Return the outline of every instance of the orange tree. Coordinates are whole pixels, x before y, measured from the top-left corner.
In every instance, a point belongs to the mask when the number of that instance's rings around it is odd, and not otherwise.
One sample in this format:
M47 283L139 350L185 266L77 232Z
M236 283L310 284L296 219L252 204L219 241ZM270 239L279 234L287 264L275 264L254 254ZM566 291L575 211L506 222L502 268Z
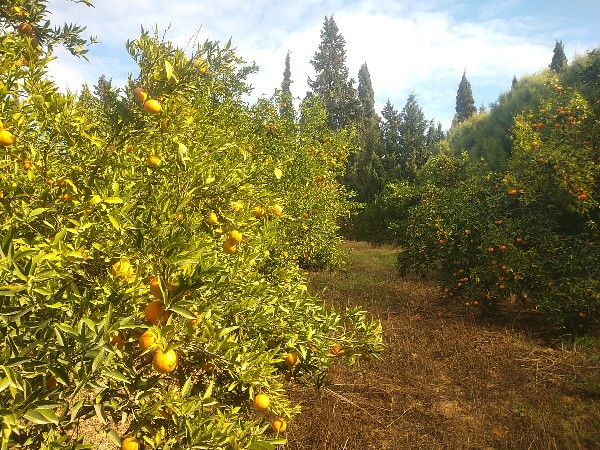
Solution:
M380 325L358 308L338 314L307 293L305 277L295 260L280 258L290 225L285 214L317 203L337 214L344 209L338 189L292 191L306 184L306 174L293 171L299 139L288 135L270 143L256 125L270 119L261 105L251 109L242 99L248 88L244 80L255 68L244 63L229 45L205 41L191 56L145 32L126 46L141 70L122 90L101 79L93 92L85 88L79 97L60 94L45 73L51 46L64 42L76 54L83 45L77 28L50 29L44 2L2 3L0 146L1 259L0 264L0 336L4 344L0 356L1 448L93 448L77 433L89 418L97 417L102 426L99 433L123 448L271 448L286 441L282 434L298 408L286 398L283 379L320 384L326 381L326 371L337 356L351 363L365 355L377 354L381 347ZM344 135L321 134L317 126L307 127L303 139L313 142L345 142ZM307 229L314 242L333 242L330 229ZM315 158L304 165L327 180L326 167Z
M443 283L441 297L494 309L504 302L519 302L544 311L567 326L582 326L598 320L600 267L597 262L600 255L598 247L600 214L597 201L600 167L598 111L573 89L549 80L545 98L536 110L516 117L513 129L513 152L508 161L508 172L501 174L492 172L484 166L471 164L465 155L458 157L443 154L431 159L421 171L415 184L400 184L389 186L384 195L383 208L396 243L405 247L398 260L401 271L424 272L433 268L441 272Z

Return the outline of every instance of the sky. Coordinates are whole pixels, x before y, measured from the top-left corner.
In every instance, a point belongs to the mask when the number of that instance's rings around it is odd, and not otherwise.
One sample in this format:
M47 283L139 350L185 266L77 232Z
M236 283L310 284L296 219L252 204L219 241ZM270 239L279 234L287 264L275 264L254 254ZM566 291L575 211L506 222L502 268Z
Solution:
M357 81L359 68L365 62L370 72L378 113L388 100L401 112L409 95L414 92L426 118L441 122L447 130L455 113L457 87L464 71L471 84L476 105L488 106L510 87L513 78L536 73L550 64L556 40L562 40L568 60L600 45L600 0L280 0L276 1L260 0L92 0L94 8L66 0L48 0L51 21L61 24L67 22L86 26L85 36L96 36L99 42L90 47L87 62L62 51L56 51L57 59L50 64L50 73L62 90L79 91L84 83L93 86L101 75L112 78L114 86L125 87L129 72L137 76L138 69L125 49L125 42L139 37L141 27L150 31L156 27L168 39L191 54L196 44L208 39L224 42L230 39L239 56L259 66L259 72L247 78L254 89L247 102L252 103L262 96L270 97L281 84L286 54L290 52L293 95L302 99L308 90L307 78L316 76L310 60L318 49L324 18L332 15L346 43L346 64L352 77Z

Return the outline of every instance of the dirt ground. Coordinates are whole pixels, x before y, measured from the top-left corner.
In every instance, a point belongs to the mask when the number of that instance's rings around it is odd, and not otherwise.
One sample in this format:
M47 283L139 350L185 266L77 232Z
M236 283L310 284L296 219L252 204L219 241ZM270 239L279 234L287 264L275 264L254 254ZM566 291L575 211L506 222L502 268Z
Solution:
M370 248L367 244L351 242L346 245L350 255L349 273L313 274L311 284L313 289L338 307L361 305L381 320L386 348L380 360L367 362L357 369L337 368L332 386L317 392L314 388L291 387L291 398L302 405L303 411L289 427L287 450L382 449L600 449L600 347L598 338L565 336L552 329L533 313L502 311L499 316L490 319L475 308L442 305L435 280L430 278L399 277L394 267L396 250L389 248Z

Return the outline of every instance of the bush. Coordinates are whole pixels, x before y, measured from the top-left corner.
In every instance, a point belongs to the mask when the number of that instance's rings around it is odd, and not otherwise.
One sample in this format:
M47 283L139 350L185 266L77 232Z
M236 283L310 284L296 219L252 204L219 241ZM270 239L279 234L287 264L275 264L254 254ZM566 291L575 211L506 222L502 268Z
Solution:
M326 382L326 371L336 357L331 346L343 346L343 358L351 364L365 355L376 355L381 347L380 325L357 308L338 314L307 293L304 274L295 262L297 254L282 259L287 232L301 220L296 214L310 205L324 206L314 216L323 217L296 245L304 252L305 241L325 250L313 259L325 265L337 259L335 229L328 225L344 208L340 188L331 180L334 169L324 165L326 153L344 141L344 136L292 123L273 129L268 105L247 106L241 99L248 88L243 79L255 68L244 63L230 46L207 41L190 56L146 32L126 45L141 70L123 90L101 78L93 93L85 88L79 97L60 94L44 74L51 46L63 42L76 51L80 45L79 30L68 26L51 32L44 2L31 1L26 8L2 5L0 119L2 123L0 187L1 250L0 269L0 336L5 345L0 356L1 448L92 448L77 435L83 421L96 415L114 444L142 442L146 448L271 448L286 440L269 426L274 418L290 419L299 409L285 397L284 378L319 385ZM32 35L19 34L18 26L25 19L32 25ZM317 173L325 179L310 184L305 181ZM293 172L299 158L305 158L299 173ZM313 159L309 147L324 152ZM45 47L34 45L33 36Z

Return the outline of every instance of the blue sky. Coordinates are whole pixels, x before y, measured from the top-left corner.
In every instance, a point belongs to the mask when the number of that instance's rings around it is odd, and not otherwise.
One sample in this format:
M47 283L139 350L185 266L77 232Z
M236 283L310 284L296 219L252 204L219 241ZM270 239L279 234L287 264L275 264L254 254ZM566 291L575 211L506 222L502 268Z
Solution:
M247 80L255 87L252 101L263 95L269 96L280 85L287 51L291 51L292 94L303 97L307 90L306 77L315 77L310 61L319 44L319 35L325 15L332 15L346 41L347 62L351 75L356 79L361 63L366 62L370 71L378 112L389 98L398 110L402 109L409 94L414 91L427 118L433 118L448 127L454 114L456 90L464 69L471 84L477 106L490 104L509 88L513 77L537 72L550 63L555 40L563 40L568 59L600 45L600 0L495 0L423 0L419 2L402 0L244 0L197 1L181 0L92 0L96 7L90 8L65 0L48 0L48 6L55 22L74 22L87 26L87 35L96 35L100 42L90 48L89 63L58 51L59 58L51 64L51 73L61 87L78 91L83 83L93 85L103 73L118 86L124 86L128 74L137 70L124 48L125 40L137 38L141 26L147 29L157 26L161 32L167 30L166 37L182 48L193 49L190 41L195 35L198 43L207 39L225 41L230 38L241 57L258 64L260 71Z

